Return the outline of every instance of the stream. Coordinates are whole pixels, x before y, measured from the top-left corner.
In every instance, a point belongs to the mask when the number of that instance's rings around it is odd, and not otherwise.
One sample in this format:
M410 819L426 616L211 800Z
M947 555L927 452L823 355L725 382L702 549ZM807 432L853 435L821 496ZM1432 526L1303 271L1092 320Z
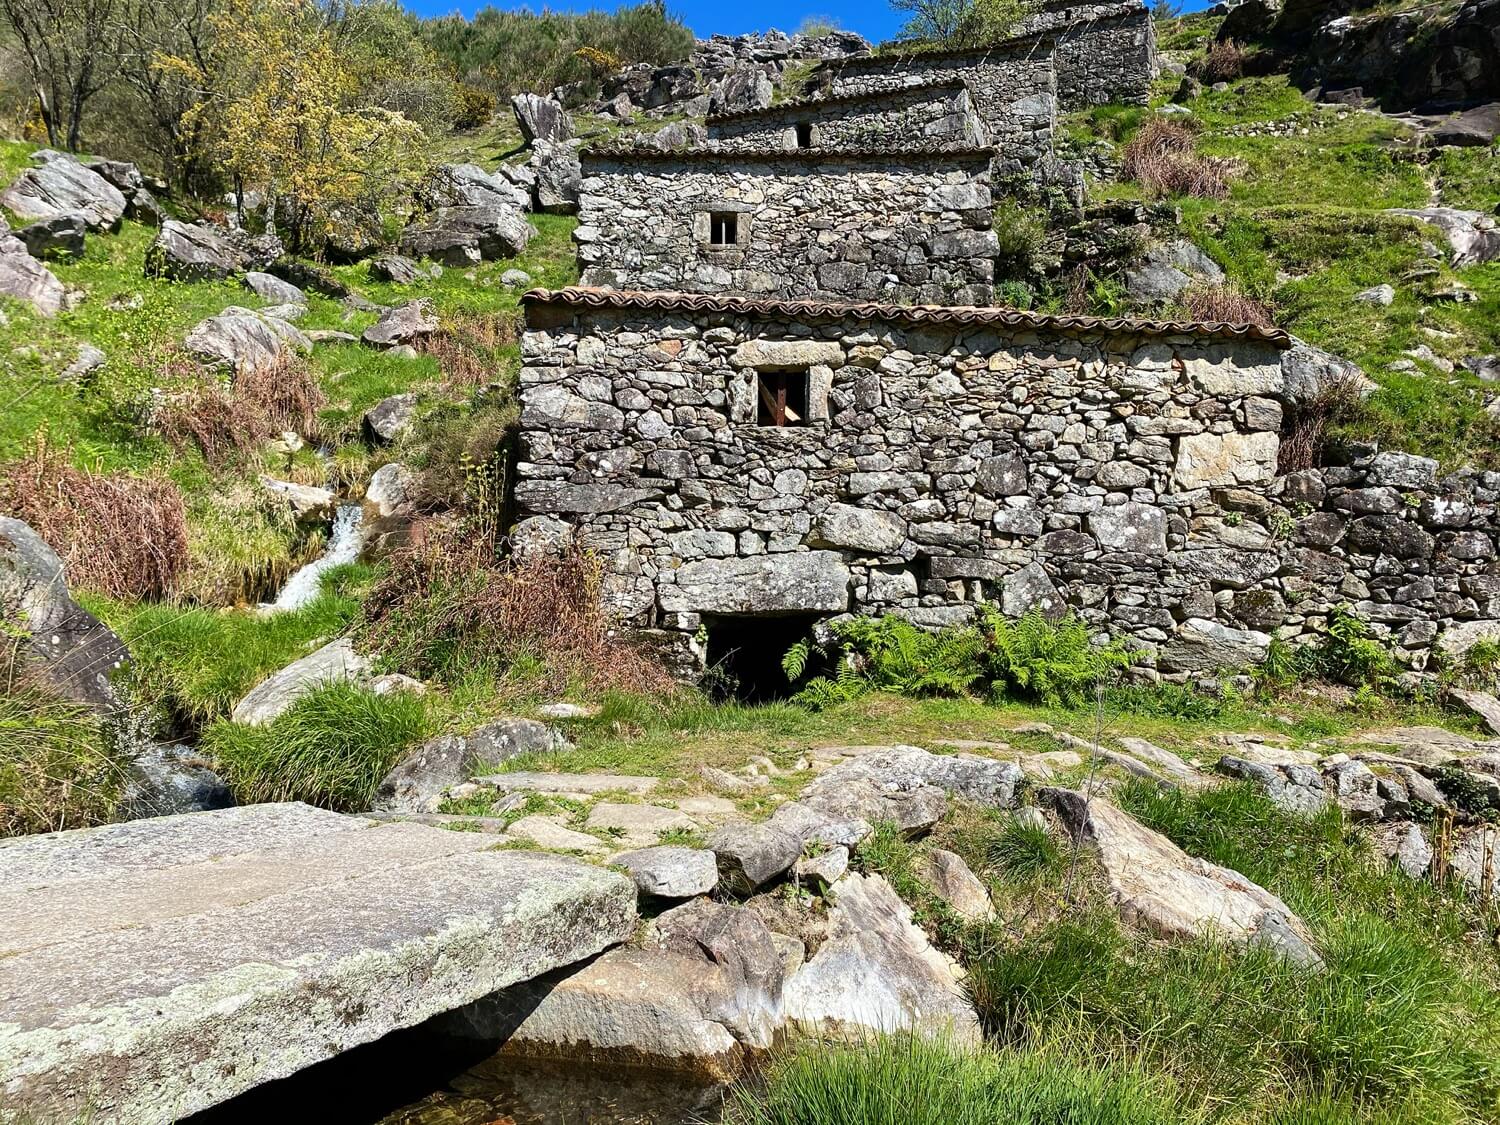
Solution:
M275 599L263 609L267 614L303 608L318 596L323 575L332 568L357 561L365 543L366 531L363 525L363 512L360 503L341 504L336 511L327 547L323 555L295 571L287 580Z

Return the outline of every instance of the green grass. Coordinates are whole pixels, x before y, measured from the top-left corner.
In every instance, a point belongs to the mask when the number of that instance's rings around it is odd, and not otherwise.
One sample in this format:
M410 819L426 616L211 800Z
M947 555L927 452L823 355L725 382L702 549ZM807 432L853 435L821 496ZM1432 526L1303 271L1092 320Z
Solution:
M967 1050L914 1037L884 1037L867 1044L808 1047L778 1056L769 1068L764 1085L747 1083L731 1091L725 1120L731 1125L1162 1125L1195 1120L1174 1107L1171 1086L1119 1063L1071 1060L1046 1050L1012 1051Z
M220 610L164 604L136 605L91 599L88 606L121 637L133 655L128 678L140 702L158 713L169 728L193 730L228 716L235 704L261 680L346 630L357 612L362 586L370 579L367 567L349 566L329 571L320 596L303 609L263 616L249 610Z
M127 755L103 736L96 716L87 708L64 700L38 686L14 682L10 673L0 691L0 837L83 827L109 820L126 783Z
M358 811L368 808L378 783L408 750L430 735L436 728L427 698L409 693L378 695L348 682L335 682L306 693L272 723L254 728L223 720L206 729L200 748L229 784L238 802L302 801L338 811Z

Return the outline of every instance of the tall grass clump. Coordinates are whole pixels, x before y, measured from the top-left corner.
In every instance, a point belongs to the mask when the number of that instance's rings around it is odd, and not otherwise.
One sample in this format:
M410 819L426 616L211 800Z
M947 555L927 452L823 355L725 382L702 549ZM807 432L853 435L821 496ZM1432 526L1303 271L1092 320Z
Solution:
M112 597L151 600L169 597L178 587L189 558L185 500L177 485L163 475L134 476L75 468L67 451L51 447L44 429L37 434L32 451L25 458L0 467L0 510L29 524L63 559L70 585Z
M184 360L168 360L167 369L177 368L177 386L152 408L151 428L179 453L197 450L211 465L246 457L273 436L288 430L309 438L318 437L318 414L327 401L310 366L299 356L237 374L227 386L217 375L203 374L194 363Z
M516 560L497 559L492 541L461 526L438 527L430 524L415 531L410 545L390 560L388 571L365 603L360 628L363 639L391 667L415 676L456 684L477 676L556 691L575 685L589 691L670 691L672 680L654 659L625 640L601 602L602 570L598 560L577 550Z
M1273 315L1266 305L1246 294L1234 285L1194 286L1185 292L1182 298L1183 307L1189 318L1196 321L1235 324L1249 324L1267 328L1275 327Z
M1152 197L1188 196L1217 199L1228 198L1231 166L1227 160L1197 154L1195 132L1186 126L1154 116L1142 125L1133 138L1124 147L1122 154L1122 172L1125 178L1140 184Z
M1173 1107L1170 1086L1120 1064L1075 1061L1044 1050L998 1052L963 1048L940 1041L905 1035L880 1038L865 1044L822 1045L782 1054L769 1066L763 1085L747 1082L730 1091L725 1120L732 1125L1162 1125L1194 1121L1194 1117Z
M379 695L349 682L333 682L305 694L271 724L250 727L224 720L206 729L200 748L213 762L241 803L301 801L338 811L366 810L380 781L408 749L426 738L433 729L427 699L411 692Z
M41 683L21 673L6 661L0 682L0 837L84 827L109 821L126 785L128 759L102 733L97 716L88 708L65 699Z

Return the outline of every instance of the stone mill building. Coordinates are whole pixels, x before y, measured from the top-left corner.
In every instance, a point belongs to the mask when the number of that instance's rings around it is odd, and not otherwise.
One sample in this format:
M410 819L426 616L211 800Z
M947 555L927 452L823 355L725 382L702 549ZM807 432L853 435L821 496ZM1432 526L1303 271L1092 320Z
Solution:
M1424 667L1432 650L1500 630L1494 474L1439 480L1434 462L1372 450L1344 469L1277 474L1286 413L1332 360L1273 328L1035 313L993 307L993 208L1008 206L1004 176L1052 170L1057 105L1144 99L1154 66L1149 17L1140 3L1044 8L1027 37L988 51L849 59L820 69L812 97L709 120L710 142L694 149L607 148L584 153L578 239L582 286L526 295L514 546L521 554L574 541L603 560L608 607L689 673L735 651L766 668L816 621L847 613L899 613L926 627L964 622L984 600L1010 614L1071 612L1150 651L1163 674L1186 676L1246 665L1264 657L1273 637L1316 633L1345 601L1390 635L1410 665Z

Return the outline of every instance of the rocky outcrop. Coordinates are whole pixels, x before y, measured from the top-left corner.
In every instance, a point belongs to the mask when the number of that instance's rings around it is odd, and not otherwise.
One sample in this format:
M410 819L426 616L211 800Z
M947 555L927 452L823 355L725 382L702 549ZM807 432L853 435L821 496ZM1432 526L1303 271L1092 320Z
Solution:
M1500 259L1500 224L1495 217L1481 212L1434 206L1416 209L1390 209L1385 213L1418 219L1438 229L1449 244L1451 251L1451 263L1455 269L1485 263Z
M1172 940L1212 935L1235 943L1269 949L1302 966L1321 965L1306 925L1277 897L1236 872L1188 855L1165 837L1149 829L1102 798L1071 790L1050 788L1040 791L1040 798L1056 811L1074 837L1097 854L1108 882L1110 897L1122 919Z
M569 743L553 729L534 720L511 718L488 723L464 735L447 735L430 740L401 760L379 784L371 807L377 812L436 812L449 789L468 780L484 767L493 767L521 754L547 754L571 748ZM362 661L352 669L356 675L363 671Z
M284 319L238 306L230 306L220 313L198 323L184 339L184 347L207 364L226 367L238 375L277 367L296 355L311 352L312 343L307 337Z
M524 140L528 145L538 140L552 142L569 140L574 136L573 122L561 104L554 98L531 93L522 93L513 96L511 100L512 109Z
M49 220L71 215L80 216L90 231L118 230L126 205L126 200L119 190L106 179L69 156L52 150L42 150L31 157L39 165L24 171L0 196L0 204L23 220Z
M274 236L254 237L202 225L166 220L146 253L146 274L181 281L220 280L248 270L264 269L281 256L283 249Z
M0 294L25 302L43 316L53 316L65 306L66 293L62 284L48 268L30 255L24 243L10 233L0 218Z
M403 254L416 258L431 258L445 266L464 267L485 260L497 260L514 257L523 251L535 232L518 209L506 203L482 203L468 206L442 207L433 212L419 225L407 229L401 236L400 247Z

